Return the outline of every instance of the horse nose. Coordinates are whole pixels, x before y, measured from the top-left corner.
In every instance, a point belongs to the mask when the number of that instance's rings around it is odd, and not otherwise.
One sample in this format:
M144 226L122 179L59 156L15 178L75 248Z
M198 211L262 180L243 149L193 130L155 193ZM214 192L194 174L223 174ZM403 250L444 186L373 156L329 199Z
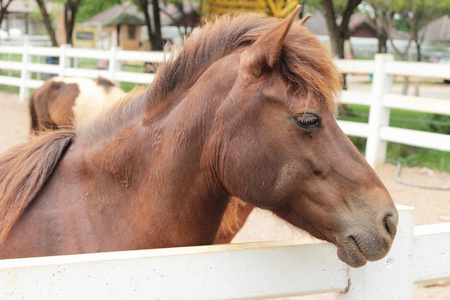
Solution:
M386 232L390 237L393 240L395 236L397 231L398 218L398 215L396 211L391 211L384 213L381 217L381 221L380 223L382 232Z

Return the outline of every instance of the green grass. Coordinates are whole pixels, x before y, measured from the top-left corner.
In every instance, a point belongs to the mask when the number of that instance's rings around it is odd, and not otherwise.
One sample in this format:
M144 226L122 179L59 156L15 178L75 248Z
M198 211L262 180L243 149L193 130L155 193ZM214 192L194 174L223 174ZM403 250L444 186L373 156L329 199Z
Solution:
M439 169L445 171L450 171L450 152L422 148L400 144L389 142L388 145L386 159L392 161L401 162L403 165L413 167L426 167L434 169ZM435 115L426 113L394 109L391 109L389 126L431 132L445 133L449 135L450 121L450 116ZM350 121L368 123L369 107L360 105L345 105L346 109L345 114L340 116L338 119ZM365 152L366 139L358 137L350 137L350 138L363 155Z

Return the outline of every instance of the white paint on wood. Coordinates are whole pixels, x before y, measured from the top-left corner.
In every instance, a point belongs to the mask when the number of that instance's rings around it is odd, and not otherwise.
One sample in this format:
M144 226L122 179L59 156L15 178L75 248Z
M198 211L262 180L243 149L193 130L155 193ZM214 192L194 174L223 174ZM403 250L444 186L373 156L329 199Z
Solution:
M418 147L429 148L444 151L450 151L450 135L419 131L407 129L391 127L383 127L380 131L380 138L385 141L389 141Z
M384 94L383 104L385 107L392 108L407 110L417 111L437 114L450 115L450 99L442 99L422 97L400 95L394 94Z
M385 64L394 60L393 55L375 54L375 67L373 79L372 92L373 97L372 100L369 115L369 126L368 137L366 145L366 159L370 165L375 166L383 162L384 164L387 147L386 141L380 139L380 131L381 127L389 125L390 110L382 106L383 97L385 93L389 92L391 88L392 76L387 74L385 71Z
M141 61L148 62L161 63L165 62L166 58L170 56L170 53L159 52L151 51L147 52L143 51L124 51L122 50L117 52L116 59L120 60L135 61Z
M446 223L442 224L438 224L419 226L414 227L414 249L413 253L414 265L414 283L420 283L441 280L450 278L450 223Z
M11 70L18 71L22 70L23 64L22 62L8 61L0 61L0 69L6 69Z
M361 137L367 137L369 125L367 123L363 123L346 121L339 120L337 123L344 132L347 135Z
M351 104L366 105L370 105L372 101L373 96L369 93L354 92L348 91L342 91L341 96L341 102L345 104Z
M48 56L59 56L60 54L60 48L58 47L30 47L29 52L31 55Z
M137 73L133 73L129 72L119 71L114 74L114 80L122 82L127 82L131 79L136 83L145 84L149 84L154 80L155 76L155 74Z
M76 299L225 299L276 297L316 293L343 291L348 283L346 265L337 259L335 247L325 243L307 244L300 245L295 241L163 249L53 257L22 259L0 261L0 299L53 299L69 297Z
M434 64L422 62L410 62L392 61L386 64L386 73L393 75L408 76L425 77L429 78L450 79L450 67L446 64Z
M366 60L350 60L336 59L334 61L340 72L345 73L367 74L369 74L373 73L375 68L375 64L374 61Z

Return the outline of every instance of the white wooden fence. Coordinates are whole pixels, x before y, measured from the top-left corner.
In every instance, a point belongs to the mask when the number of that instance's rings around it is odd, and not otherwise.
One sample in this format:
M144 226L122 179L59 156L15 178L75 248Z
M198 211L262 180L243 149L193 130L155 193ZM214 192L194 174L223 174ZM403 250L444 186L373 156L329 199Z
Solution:
M0 299L208 299L233 299L278 297L322 293L331 293L329 298L342 300L357 299L375 300L384 299L412 299L412 284L450 278L450 223L444 224L413 227L413 209L409 207L399 207L400 220L397 235L390 253L381 260L357 269L350 268L337 258L335 246L325 243L300 244L292 241L160 249L35 258L0 260Z
M393 108L445 115L450 115L450 93L447 99L439 99L399 95L391 93L392 75L413 76L429 78L450 79L450 66L443 64L417 63L411 62L395 62L392 55L377 54L374 61L340 60L335 61L338 67L343 73L373 74L372 92L366 94L347 92L343 92L342 102L348 104L358 104L370 106L369 120L368 124L343 121L338 121L341 127L347 135L367 137L366 152L366 158L371 165L376 165L385 161L387 144L388 141L420 147L446 151L450 151L450 135L433 133L392 127L389 126L390 109Z

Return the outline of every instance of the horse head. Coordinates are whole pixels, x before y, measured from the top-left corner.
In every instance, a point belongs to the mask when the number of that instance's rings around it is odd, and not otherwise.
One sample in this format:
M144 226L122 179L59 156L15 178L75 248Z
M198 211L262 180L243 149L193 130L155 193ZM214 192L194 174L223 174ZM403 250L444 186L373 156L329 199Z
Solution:
M396 232L398 215L392 199L377 175L342 131L333 116L334 102L333 98L339 90L339 75L331 59L319 42L307 32L295 18L298 13L298 7L290 17L269 27L250 45L241 51L236 52L213 65L204 75L205 84L220 80L215 86L231 84L226 90L224 98L214 115L215 128L210 143L217 167L217 178L230 194L258 207L270 210L283 219L316 237L333 243L337 246L339 258L351 266L357 267L385 256L389 250ZM219 73L225 69L226 75Z

